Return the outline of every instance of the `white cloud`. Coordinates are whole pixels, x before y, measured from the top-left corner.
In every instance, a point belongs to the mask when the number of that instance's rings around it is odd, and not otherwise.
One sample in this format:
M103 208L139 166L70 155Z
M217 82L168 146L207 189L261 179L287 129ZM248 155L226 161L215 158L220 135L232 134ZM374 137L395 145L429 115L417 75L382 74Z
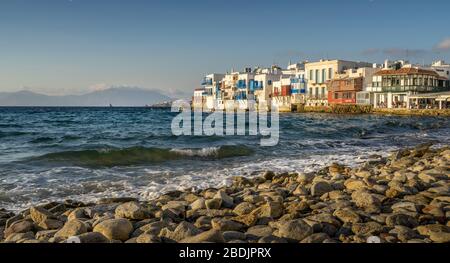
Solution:
M436 50L441 51L450 51L450 37L447 38L438 43L435 47Z
M105 83L97 83L99 84L95 84L88 87L89 91L98 91L105 90L111 87L109 86L111 85L109 85Z

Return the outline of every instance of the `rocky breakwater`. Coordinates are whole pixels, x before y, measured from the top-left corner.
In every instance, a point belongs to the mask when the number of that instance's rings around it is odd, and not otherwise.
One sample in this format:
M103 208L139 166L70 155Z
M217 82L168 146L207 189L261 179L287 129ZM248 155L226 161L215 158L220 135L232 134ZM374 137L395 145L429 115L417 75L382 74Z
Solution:
M403 242L416 243L449 242L450 238L450 169L450 148L431 149L429 145L422 145L415 148L397 151L387 158L373 156L360 166L353 168L335 164L313 173L286 173L278 174L268 171L254 178L235 177L232 185L219 189L204 189L200 191L178 191L167 193L152 201L139 201L132 198L108 198L89 204L74 201L54 202L31 208L16 214L4 210L0 210L0 238L2 242L32 243L55 242L65 242L69 237L76 236L83 243L114 243L118 242L135 243L179 242L188 243L211 242L248 243L336 243L367 242L368 237L375 236L383 243Z

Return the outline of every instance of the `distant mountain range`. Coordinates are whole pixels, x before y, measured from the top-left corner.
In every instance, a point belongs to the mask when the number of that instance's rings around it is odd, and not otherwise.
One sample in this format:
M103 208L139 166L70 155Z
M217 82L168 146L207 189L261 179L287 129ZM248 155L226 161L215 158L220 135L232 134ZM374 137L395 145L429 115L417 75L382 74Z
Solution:
M145 106L172 100L171 98L157 91L138 88L122 87L114 87L105 90L97 91L82 95L51 96L24 90L16 92L6 93L7 92L0 93L0 106L109 106L110 104L114 106Z

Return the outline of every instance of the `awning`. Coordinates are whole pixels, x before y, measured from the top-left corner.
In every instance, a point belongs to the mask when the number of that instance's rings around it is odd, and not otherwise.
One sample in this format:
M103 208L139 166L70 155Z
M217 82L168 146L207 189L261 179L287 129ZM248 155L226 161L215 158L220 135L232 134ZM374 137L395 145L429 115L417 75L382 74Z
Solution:
M409 98L410 99L429 99L442 100L446 100L450 99L450 91L448 92L430 93L426 93L410 95Z

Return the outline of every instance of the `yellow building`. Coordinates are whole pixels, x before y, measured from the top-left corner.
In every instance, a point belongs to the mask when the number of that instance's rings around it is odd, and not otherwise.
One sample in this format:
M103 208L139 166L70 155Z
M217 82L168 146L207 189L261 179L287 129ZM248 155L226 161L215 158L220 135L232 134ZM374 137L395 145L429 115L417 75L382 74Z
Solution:
M341 60L321 60L317 62L307 62L305 65L305 70L306 76L308 83L307 98L306 103L307 106L323 106L328 105L328 97L327 82L332 79L336 74L340 74L344 72L349 69L355 69L363 67L370 67L373 65L371 63L361 62L357 62Z

